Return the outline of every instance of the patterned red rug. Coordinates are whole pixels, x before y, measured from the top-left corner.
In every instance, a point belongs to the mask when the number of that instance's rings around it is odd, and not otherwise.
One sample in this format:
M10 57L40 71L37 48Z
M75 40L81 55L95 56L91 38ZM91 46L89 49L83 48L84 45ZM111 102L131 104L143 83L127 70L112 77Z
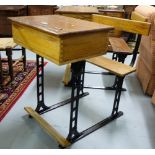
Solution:
M14 68L14 79L10 84L10 78L7 73L5 77L4 75L3 85L3 89L0 88L0 121L2 120L12 107L21 96L32 81L35 78L36 74L36 65L35 61L29 60L28 59L26 67L26 71L24 73L23 68L23 63L21 62L17 64ZM4 72L7 72L8 68L8 67L7 63L3 63L3 68ZM44 63L47 64L47 63L48 62Z

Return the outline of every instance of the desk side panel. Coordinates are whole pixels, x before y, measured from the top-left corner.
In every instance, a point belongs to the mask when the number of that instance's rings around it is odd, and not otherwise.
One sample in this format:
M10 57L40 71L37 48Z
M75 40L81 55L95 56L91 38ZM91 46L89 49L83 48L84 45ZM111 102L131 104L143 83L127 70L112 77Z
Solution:
M30 27L24 26L26 25L21 25L17 23L13 23L12 29L13 31L13 38L16 43L28 49L37 54L38 54L43 57L52 61L57 64L59 64L60 48L60 40L59 38L46 33L32 28Z
M92 57L104 54L106 53L108 45L108 32L104 31L100 32L96 32L89 34L77 34L73 36L67 36L63 38L62 39L62 51L61 55L60 60L62 63L65 62L72 62L86 59Z

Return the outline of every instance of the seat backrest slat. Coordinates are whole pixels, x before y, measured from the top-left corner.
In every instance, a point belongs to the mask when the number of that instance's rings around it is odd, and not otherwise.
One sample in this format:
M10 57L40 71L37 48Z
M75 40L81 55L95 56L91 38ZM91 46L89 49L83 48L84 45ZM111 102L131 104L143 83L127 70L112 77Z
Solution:
M131 15L131 20L141 21L142 22L146 22L147 20L147 18L137 13L138 12L133 11Z
M92 17L92 21L103 24L113 26L117 29L128 32L144 35L149 35L150 27L151 24L147 22L143 22L134 20L125 19L114 17L93 14Z

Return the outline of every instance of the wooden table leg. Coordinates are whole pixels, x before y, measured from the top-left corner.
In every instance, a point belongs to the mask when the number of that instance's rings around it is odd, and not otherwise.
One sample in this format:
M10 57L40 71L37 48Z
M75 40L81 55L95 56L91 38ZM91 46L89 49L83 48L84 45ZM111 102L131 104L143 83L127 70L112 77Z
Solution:
M12 49L11 48L7 48L6 50L6 54L8 58L9 72L11 80L12 82L14 77L13 74L13 68L12 55Z

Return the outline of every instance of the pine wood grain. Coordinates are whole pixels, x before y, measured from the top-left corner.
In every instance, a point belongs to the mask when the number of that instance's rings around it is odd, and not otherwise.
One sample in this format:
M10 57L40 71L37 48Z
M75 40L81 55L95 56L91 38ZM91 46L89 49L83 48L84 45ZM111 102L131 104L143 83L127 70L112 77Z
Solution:
M107 49L108 43L108 33L113 27L95 23L72 18L63 16L55 15L51 15L47 16L36 16L11 18L13 21L13 35L14 41L18 44L51 61L56 64L61 65L86 59L92 57L101 55L105 53ZM43 27L43 22L48 24ZM42 22L41 26L37 26Z
M124 39L120 38L113 37L109 37L109 41L111 45L113 51L118 53L131 54L132 54L132 51L128 45L125 41Z
M116 75L123 77L128 74L133 72L136 71L136 68L129 66L125 64L119 63L121 62L114 61L105 57L101 56L93 58L90 59L87 59L87 62L91 63L97 66L107 70L115 74Z
M116 29L128 32L141 34L144 35L148 35L150 30L150 23L146 22L144 22L133 20L119 18L107 16L100 15L96 15L94 14L92 19L93 19L94 22L101 23L106 25L110 25L115 27Z
M135 12L132 12L131 16L131 20L135 20L145 22L147 21L147 18L141 15L134 11Z
M112 27L92 22L82 20L64 16L56 15L44 15L42 16L32 16L16 17L12 17L8 18L10 19L14 22L31 27L40 31L46 32L50 34L58 36L62 36L72 34L82 34L92 32L103 31L112 29Z
M69 82L71 77L71 64L67 64L63 78L63 81L64 85L68 85Z
M70 145L70 142L65 139L61 134L56 131L56 129L55 129L50 125L48 125L50 124L46 122L48 121L46 121L36 112L30 107L26 107L23 109L25 109L27 113L31 115L39 124L49 135L50 136L56 140L60 145L61 143L61 146L66 147Z

